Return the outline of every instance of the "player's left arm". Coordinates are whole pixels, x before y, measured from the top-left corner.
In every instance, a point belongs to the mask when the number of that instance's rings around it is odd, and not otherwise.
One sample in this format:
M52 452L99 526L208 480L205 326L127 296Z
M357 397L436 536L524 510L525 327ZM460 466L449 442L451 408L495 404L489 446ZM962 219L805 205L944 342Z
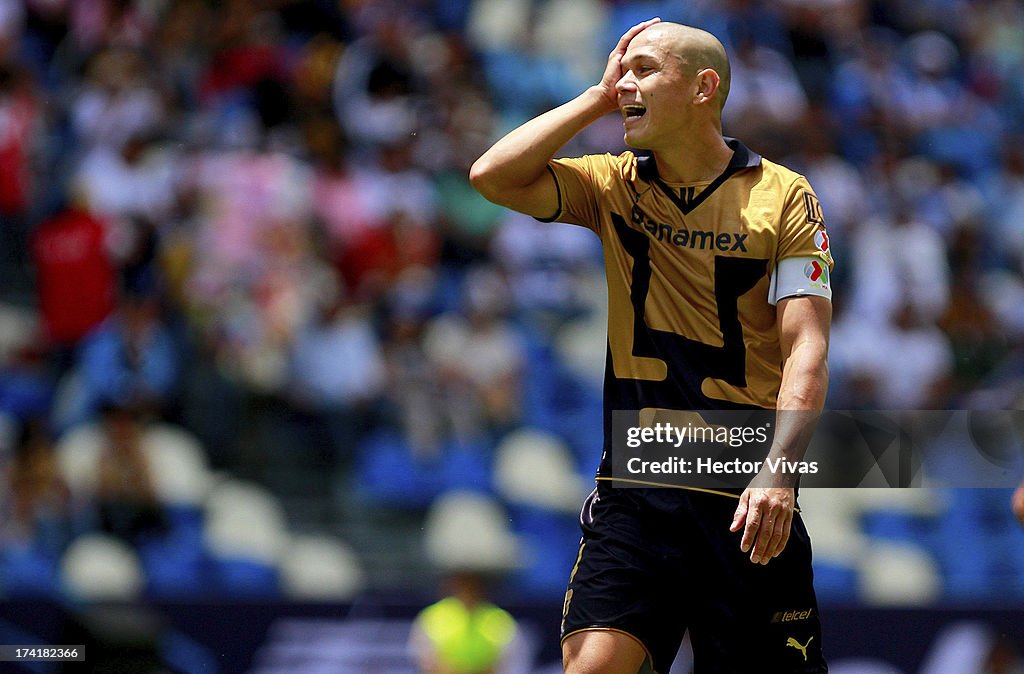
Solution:
M780 345L783 356L782 379L778 399L775 436L769 458L791 461L801 461L811 438L819 413L823 407L828 386L827 352L832 309L830 299L818 296L804 295L784 298L778 301L777 312ZM742 528L741 551L749 552L752 563L766 564L784 550L790 535L795 505L796 473L772 473L763 469L742 494L730 529L735 532Z

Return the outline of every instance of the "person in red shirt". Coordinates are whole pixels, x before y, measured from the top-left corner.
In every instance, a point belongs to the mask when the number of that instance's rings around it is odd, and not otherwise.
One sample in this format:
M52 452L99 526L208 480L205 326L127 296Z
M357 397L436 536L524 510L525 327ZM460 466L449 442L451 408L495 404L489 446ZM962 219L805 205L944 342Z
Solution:
M45 335L54 349L70 349L105 318L109 315L115 304L117 285L116 269L106 246L106 228L103 223L85 210L75 205L69 205L55 215L42 222L31 235L30 250L36 271L39 306Z

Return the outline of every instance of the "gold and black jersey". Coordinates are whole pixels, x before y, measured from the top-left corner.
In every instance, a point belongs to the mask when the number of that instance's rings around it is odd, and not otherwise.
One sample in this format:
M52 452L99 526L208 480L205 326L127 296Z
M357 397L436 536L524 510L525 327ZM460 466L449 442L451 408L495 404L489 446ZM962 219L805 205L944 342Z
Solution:
M606 435L610 410L695 410L775 408L781 380L781 353L774 306L769 300L770 277L779 261L791 257L810 257L809 267L830 269L832 264L819 203L805 177L756 155L735 139L726 139L735 154L723 174L709 182L686 184L667 183L659 179L653 159L628 153L553 160L549 165L559 191L559 211L550 219L584 226L596 231L603 243L609 298L608 353L605 382Z

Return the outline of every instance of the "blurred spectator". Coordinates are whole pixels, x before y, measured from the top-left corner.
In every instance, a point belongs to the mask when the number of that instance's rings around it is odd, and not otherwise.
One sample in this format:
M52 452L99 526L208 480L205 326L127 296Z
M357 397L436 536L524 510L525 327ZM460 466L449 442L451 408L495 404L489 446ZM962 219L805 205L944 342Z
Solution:
M440 242L436 226L437 204L433 186L425 174L413 165L412 144L409 140L381 147L378 165L365 166L357 171L355 179L372 226L367 227L351 240L338 262L343 278L355 297L362 299L379 298L386 287L395 280L402 271L415 266L433 267L439 260Z
M414 140L410 138L401 138L380 146L376 162L362 162L356 175L371 216L376 222L380 223L399 215L419 226L433 226L437 217L437 197L432 183L424 171L414 163Z
M419 93L408 49L413 44L414 28L411 15L401 12L388 12L387 2L375 7L370 2L361 17L367 23L365 35L349 45L339 62L335 73L334 106L339 122L359 150L364 151L378 145L394 144L407 138L417 130L419 119Z
M1020 227L1024 219L1024 151L1018 138L1004 146L999 169L986 177L982 187L985 197L983 202L987 207L982 220L985 235L981 242L984 247L982 251L986 258L1003 268L1024 268L1024 227Z
M25 250L24 234L34 198L37 194L36 173L41 136L44 132L43 104L30 73L18 63L6 63L0 57L0 231L4 233L5 255ZM25 260L12 260L23 264Z
M13 542L39 546L53 554L62 551L73 535L71 494L59 471L53 445L47 433L45 422L37 417L23 423L13 457L7 472L9 516L2 519L6 526L2 536L7 545Z
M831 242L836 244L836 250L849 251L846 241L851 229L867 218L878 205L870 204L862 176L855 166L838 153L836 142L838 135L837 126L830 116L830 110L815 105L807 114L801 124L802 132L797 153L786 160L786 164L805 175L821 194L822 211L827 215L828 232Z
M81 387L75 400L70 403L70 418L62 419L62 429L93 417L102 405L130 405L158 414L167 411L174 401L181 365L178 347L163 316L159 298L153 295L124 294L119 301L115 312L83 340L78 360L78 374L81 379Z
M424 350L423 339L425 327L430 315L430 308L426 300L417 294L417 286L422 286L421 273L407 273L396 285L385 307L384 352L387 375L386 397L392 424L400 430L416 455L433 456L439 451L448 431L446 416L447 410L434 366Z
M13 418L23 420L47 418L53 403L54 389L51 366L47 361L47 353L45 346L36 342L13 346L8 354L0 356L0 416L7 414Z
M404 272L419 267L432 268L437 261L440 245L436 232L413 221L402 212L395 212L380 228L364 231L346 250L340 262L341 270L347 285L354 289L354 295L361 299L372 300L379 299L387 288Z
M258 4L244 0L231 0L216 14L211 37L212 47L207 69L202 75L200 89L202 100L206 105L231 107L237 96L250 96L249 100L240 102L259 108L261 103L275 105L271 101L261 100L261 93L279 86L286 76L285 61L281 43L280 23L277 16L271 12L260 11ZM277 121L272 113L265 117L265 121ZM260 112L270 112L269 108L263 107Z
M947 336L929 319L921 314L912 302L906 302L895 313L892 324L873 331L872 344L876 359L873 365L873 374L877 382L879 408L896 410L909 409L944 409L950 393L949 388L953 371L953 353Z
M752 36L744 36L737 42L731 59L732 81L728 97L728 104L724 109L723 125L749 127L762 125L786 127L801 117L807 108L808 101L797 75L790 62L779 52L755 42Z
M517 641L520 637L516 621L508 612L487 601L484 578L480 574L470 571L451 573L445 583L448 596L420 612L414 622L410 638L410 651L422 674L508 674L512 672L527 671L519 660L523 655Z
M353 303L339 290L332 299L323 299L323 304L308 325L300 329L292 346L291 361L290 399L295 406L314 415L326 427L333 442L333 457L350 456L360 438L372 422L377 401L383 390L385 372L381 347L366 314L366 308Z
M981 379L1007 357L1013 340L1000 325L998 318L983 296L983 281L986 271L987 256L983 254L984 234L980 225L959 228L949 250L952 277L950 302L947 310L938 324L949 337L954 354L955 370L955 393L977 389Z
M212 11L202 0L179 0L168 5L155 27L155 32L151 46L154 52L154 65L156 80L161 82L174 112L179 115L185 110L192 110L198 105L201 72L209 54Z
M68 9L72 33L78 45L87 51L107 45L142 47L150 33L155 16L153 14L154 7L143 3L120 0L80 0L69 4Z
M311 205L311 168L296 159L281 152L219 151L214 149L195 156L192 176L200 208L187 255L190 260L184 289L186 305L194 325L211 344L221 365L257 391L276 392L285 383L288 343L314 306L318 293L330 274L312 246Z
M340 261L344 256L345 250L379 224L373 214L373 207L360 179L343 135L333 119L320 117L308 122L305 127L306 141L314 161L315 172L312 193L313 211L323 229L330 259Z
M437 371L456 435L470 439L485 430L499 431L506 430L519 419L521 402L520 382L525 360L524 346L515 331L504 316L509 307L509 290L500 275L492 268L479 268L470 272L465 280L466 315L446 314L435 318L427 328L424 338L424 352Z
M585 299L577 279L581 273L599 267L601 259L600 240L584 228L541 222L523 215L508 211L501 220L499 228L491 242L491 253L508 278L508 285L517 309L525 313L541 309L552 310L566 317L581 309Z
M100 420L103 438L98 464L98 480L96 490L96 502L100 525L104 531L122 538L131 543L138 543L140 535L163 532L166 527L165 514L158 500L148 461L141 442L144 429L142 409L130 403L107 400L102 403Z
M41 317L45 336L52 349L65 352L65 362L80 340L110 314L115 304L117 289L116 273L109 246L106 225L77 204L70 204L60 212L39 224L33 233L31 242Z
M909 302L916 313L929 320L935 320L944 313L949 302L950 290L949 268L942 238L935 230L919 221L907 209L899 209L891 221L884 217L873 218L857 227L849 240L853 267L851 278L852 311L863 320L871 321L879 325L884 324L900 307L902 302ZM905 251L913 251L913 262L907 259Z
M139 51L123 47L109 47L100 51L90 59L83 88L74 101L70 112L73 129L81 144L80 149L87 151L100 146L116 151L131 137L154 132L165 120L165 107L159 91L152 85L145 61Z
M952 244L959 229L977 226L983 219L985 205L981 192L977 186L964 178L954 165L943 162L936 162L935 181L931 184L923 184L919 187L929 190L920 197L917 213L921 220L938 231L948 245ZM920 170L920 166L916 166L908 170Z
M117 148L102 146L96 148L83 159L75 180L91 212L119 224L117 231L121 239L130 239L132 233L126 221L132 218L144 219L157 225L163 225L168 221L177 205L177 191L181 173L176 154L157 144L151 134L135 134L125 138L123 143ZM119 247L129 247L130 243L125 242Z
M910 85L910 76L898 58L899 36L890 29L879 26L872 26L856 35L848 55L836 68L831 87L830 107L835 111L839 121L838 129L841 146L845 155L860 163L869 159L880 150L878 135L901 131L903 123L899 102Z

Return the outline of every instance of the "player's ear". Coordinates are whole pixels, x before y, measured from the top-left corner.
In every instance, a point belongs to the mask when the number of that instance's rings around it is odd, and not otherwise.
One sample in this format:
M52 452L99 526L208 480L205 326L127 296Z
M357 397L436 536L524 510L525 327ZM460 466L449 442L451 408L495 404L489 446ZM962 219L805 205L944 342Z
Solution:
M717 72L709 67L700 71L697 75L697 90L695 95L694 102L698 104L709 102L713 100L720 84L720 78Z

